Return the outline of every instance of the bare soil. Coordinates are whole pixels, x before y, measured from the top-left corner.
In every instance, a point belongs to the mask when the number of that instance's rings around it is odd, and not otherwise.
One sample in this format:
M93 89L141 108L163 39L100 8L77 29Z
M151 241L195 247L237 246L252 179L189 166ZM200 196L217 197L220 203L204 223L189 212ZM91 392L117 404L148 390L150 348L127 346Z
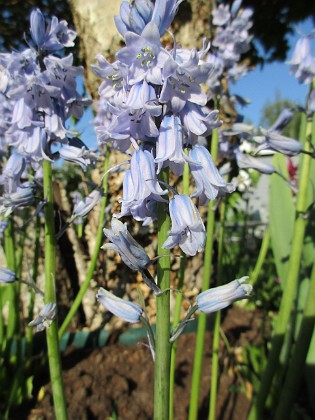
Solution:
M124 346L118 343L116 334L107 346L93 350L69 348L63 355L64 378L69 415L69 419L100 419L115 418L127 420L145 420L153 418L153 363L149 349L142 345ZM246 419L250 404L251 390L250 384L242 375L239 367L242 363L242 347L248 342L257 345L263 340L259 333L262 317L258 312L249 312L234 305L225 314L222 328L229 343L230 349L222 341L220 345L220 372L217 408L217 419ZM187 419L189 404L192 368L195 344L195 333L188 333L181 336L178 343L175 394L175 420ZM54 419L52 404L51 388L46 376L42 376L35 384L36 403L24 408L23 414L19 413L16 418L32 420L45 420ZM211 370L212 334L207 331L200 394L199 419L207 419Z

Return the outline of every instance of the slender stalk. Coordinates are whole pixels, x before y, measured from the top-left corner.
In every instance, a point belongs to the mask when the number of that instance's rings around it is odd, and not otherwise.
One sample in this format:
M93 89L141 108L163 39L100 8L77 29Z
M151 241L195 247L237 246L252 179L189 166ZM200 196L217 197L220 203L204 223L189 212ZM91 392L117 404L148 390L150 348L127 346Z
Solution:
M287 417L287 413L291 412L292 407L295 401L303 373L303 369L306 358L314 329L315 323L315 264L313 264L312 272L304 311L299 333L292 357L288 369L285 382L281 393L278 406L275 415L275 420L281 420Z
M33 260L32 275L32 280L35 285L36 283L37 275L38 271L38 267L40 247L40 219L37 215L35 225L35 244ZM33 327L28 327L26 331L26 358L28 364L32 354L33 346ZM32 288L30 291L30 302L28 310L28 323L31 322L34 317L33 315L33 311L35 300L35 292Z
M156 297L156 352L154 382L154 420L168 420L169 416L170 386L170 357L171 353L170 338L170 292L168 291ZM164 255L158 261L157 276L158 274L158 287L163 290L170 287L170 259L169 255L170 251L162 248L163 244L167 238L170 227L170 219L163 203L158 203L158 255ZM161 172L160 178L162 182L168 183L168 171L165 167Z
M270 241L270 231L269 227L267 227L264 233L259 253L254 269L250 276L249 282L254 286L261 272L263 264L264 264L269 247Z
M15 284L7 285L9 305L8 324L6 335L6 337L9 341L14 335L16 330L18 309L17 294L17 285ZM4 245L6 258L7 268L16 271L15 243L13 224L12 216L8 220L8 225L5 230L4 237Z
M175 379L176 359L177 345L178 343L176 339L171 348L171 354L170 377L170 420L174 420L174 401ZM182 290L184 282L184 277L186 265L187 258L185 253L181 251L181 255L180 266L178 276L178 284L177 288L180 292ZM180 320L182 300L182 293L177 293L176 297L174 314L173 321L173 330L176 326ZM184 167L183 180L183 194L189 194L189 168L187 162Z
M210 395L209 420L215 420L218 382L219 362L219 354L220 332L221 315L221 311L217 311L215 314L215 319L213 335L212 367L211 372ZM218 275L217 286L223 285L223 259L224 237L225 226L226 208L226 202L225 200L221 202L220 224L218 242L218 270L217 268Z
M196 342L192 380L189 415L189 420L196 420L198 416L199 392L202 366L205 333L206 327L206 314L201 313L198 317L198 322ZM202 287L202 291L209 289L212 270L213 241L214 237L215 217L215 211L213 203L210 200L208 207L206 242L204 258L204 269ZM214 129L212 135L211 150L212 158L216 163L218 151L218 130Z
M86 275L86 277L66 317L63 323L59 329L59 339L61 339L71 322L80 305L85 294L88 288L94 273L98 258L101 244L103 236L103 231L105 216L105 210L107 205L108 199L107 193L108 191L108 174L104 176L103 181L104 196L101 201L101 206L97 232L95 245L94 250ZM105 154L104 168L104 172L107 172L109 165L109 151L107 148Z
M50 162L44 160L43 167L43 180L44 196L46 203L44 208L45 214L45 302L56 302L55 279L56 275L55 270L55 235L53 197L52 174L52 168ZM46 331L46 335L48 351L48 356L52 389L54 404L55 416L57 420L63 420L67 419L67 413L62 374L61 358L60 355L58 334L57 319L55 319Z
M302 159L299 182L299 190L297 195L296 212L292 242L292 246L289 261L288 274L286 280L277 320L271 343L271 350L269 354L266 368L263 374L259 392L250 412L249 419L252 420L261 418L264 410L265 403L271 388L273 378L279 366L279 358L280 354L287 330L290 326L290 320L295 300L298 281L298 277L302 253L305 230L307 220L304 216L307 206L307 193L311 163L312 159L310 155L304 154ZM312 121L307 121L306 134L305 150L311 152L311 144L309 140L312 132Z

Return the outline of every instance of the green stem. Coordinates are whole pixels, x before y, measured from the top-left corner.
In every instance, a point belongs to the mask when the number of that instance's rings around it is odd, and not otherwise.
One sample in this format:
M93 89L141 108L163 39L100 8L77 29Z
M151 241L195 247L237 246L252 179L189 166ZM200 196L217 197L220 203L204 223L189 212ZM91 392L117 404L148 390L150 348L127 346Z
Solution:
M7 340L11 340L14 335L16 330L18 309L17 292L17 284L7 285L8 298L9 302L8 326L7 330L6 335ZM4 241L5 252L6 258L7 268L16 271L15 245L14 233L12 215L8 220L8 225L6 229L5 228Z
M51 163L45 160L43 161L43 179L44 197L47 202L44 208L45 214L45 303L52 302L56 303L55 266L55 227L53 198L52 171ZM67 413L62 374L61 358L60 355L58 333L57 320L56 318L46 330L46 334L51 383L54 403L55 416L57 420L63 420L67 419Z
M170 377L170 420L174 420L174 400L175 380L176 356L178 341L176 340L173 344L171 348L171 354ZM180 292L182 290L184 282L184 276L187 260L186 255L182 250L181 255L180 266L178 276L178 283L177 288ZM182 294L177 292L176 296L174 313L173 322L173 330L180 321L182 300ZM183 194L189 194L189 168L187 162L184 167L183 180Z
M198 322L194 360L191 391L189 415L189 420L196 420L198 417L199 393L203 356L204 342L206 326L206 314L200 313L198 317ZM215 211L213 202L210 201L208 205L207 230L206 235L206 242L204 258L204 269L202 287L202 291L209 289L212 270L213 242L214 238L215 216ZM211 150L212 158L216 163L218 150L218 130L214 129L212 135Z
M279 357L285 337L287 331L290 326L290 320L295 301L298 282L298 277L303 247L305 229L307 221L304 215L307 208L307 193L310 169L312 160L311 156L304 154L302 158L301 170L299 180L299 190L297 195L296 210L296 216L293 234L291 251L289 261L288 274L286 280L277 320L271 343L271 350L268 359L266 368L263 374L260 388L257 399L254 403L250 412L249 420L260 419L263 414L265 403L271 388L273 378L279 366ZM306 130L306 136L305 149L311 152L311 145L309 138L312 132L312 122L308 120Z
M269 227L267 227L264 233L259 253L256 263L255 267L252 273L251 273L249 282L254 286L255 285L260 274L262 269L263 264L264 264L269 247L270 241L270 231Z
M209 420L215 420L216 416L216 406L217 396L219 364L219 353L220 333L221 311L217 311L215 314L215 319L213 335L212 367L211 372L210 395ZM222 201L221 205L220 220L220 224L218 242L218 267L217 271L218 275L217 286L223 285L223 259L224 237L225 226L226 208L226 201Z
M315 321L315 264L313 264L312 272L308 292L306 303L300 328L299 333L292 357L288 369L285 382L280 397L274 420L281 420L287 417L287 413L290 413L298 392L303 373L303 369L314 329Z
M108 199L107 193L108 191L108 174L104 176L103 181L104 196L101 201L101 206L99 219L98 228L94 250L86 275L86 277L71 307L63 323L59 329L59 339L61 339L63 335L66 331L79 307L92 279L94 273L98 258L103 236L103 231L105 216L105 209L107 205ZM104 168L104 172L107 172L109 165L109 152L107 148L105 154Z
M156 352L154 382L154 420L168 420L169 416L170 386L170 353L171 349L170 342L170 292L168 291L156 297ZM170 287L170 251L162 248L163 244L168 237L168 232L170 228L170 219L165 207L165 203L158 203L158 255L164 255L158 261L157 276L158 274L158 287L163 290ZM168 183L168 169L162 169L160 177L161 181Z
M32 280L35 285L36 281L38 272L38 267L40 247L40 219L37 215L35 225L35 245L33 261L32 274ZM26 358L28 364L32 354L33 348L33 327L28 327L26 331ZM33 311L35 300L35 291L32 289L30 289L30 303L28 309L28 323L31 322L34 317L33 315Z

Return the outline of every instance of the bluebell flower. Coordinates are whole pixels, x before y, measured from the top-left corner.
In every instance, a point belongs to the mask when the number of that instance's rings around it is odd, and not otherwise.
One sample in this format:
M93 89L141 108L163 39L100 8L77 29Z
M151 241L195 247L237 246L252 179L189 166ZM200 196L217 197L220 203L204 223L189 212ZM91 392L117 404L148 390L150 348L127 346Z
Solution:
M213 25L218 26L222 26L226 24L227 24L230 19L231 15L229 9L229 5L220 4L217 8L218 9L213 10L211 14L212 14L212 21Z
M277 119L272 125L269 129L269 131L277 131L281 132L289 123L292 119L294 115L294 113L291 109L287 108L284 108L280 114Z
M207 96L199 84L206 81L212 69L212 67L210 63L199 64L199 56L196 50L192 50L188 55L186 50L176 49L173 53L175 60L171 57L166 61L163 71L163 77L164 81L160 96L160 102L165 103L169 103L169 108L174 112L180 112L188 101L203 106L207 104Z
M86 197L81 200L81 201L77 203L73 210L73 217L83 217L87 215L99 202L103 196L103 192L100 188L96 188Z
M235 188L233 184L225 182L217 169L209 151L203 146L196 145L190 150L189 155L191 159L189 165L191 172L196 184L196 191L190 197L199 197L199 201L200 205L204 205L208 203L209 200L215 199L219 193L229 192L228 193L234 192Z
M247 284L243 284L248 277L246 276L239 279L233 281L225 285L213 288L203 292L199 294L196 298L196 304L199 310L207 314L221 310L232 304L234 302L243 299L249 298L251 293L253 289L251 285Z
M124 37L127 31L136 33L140 35L144 28L151 20L154 6L151 0L136 0L131 3L127 1L122 1L120 8L120 15L114 17L116 27L122 36Z
M155 169L154 160L152 155L148 150L143 151L140 149L135 151L130 162L130 171L126 171L123 187L123 197L120 201L122 204L121 213L116 215L116 217L121 217L130 214L137 220L146 220L147 217L154 216L153 214L149 214L150 209L147 204L150 201L161 202L166 201L160 196L167 194L167 190L163 190L159 185ZM142 171L138 171L140 167Z
M187 255L193 256L202 250L204 246L206 237L205 228L200 215L196 207L187 195L175 195L173 199L170 199L169 208L172 225L168 235L169 237L164 243L162 247L166 249L174 248L177 244Z
M275 172L275 168L272 164L265 162L258 158L256 158L252 156L247 155L237 150L235 153L236 160L237 164L240 169L254 169L261 173L266 174L271 174Z
M12 213L17 207L26 207L32 205L35 199L34 193L36 188L35 184L31 182L25 182L19 185L14 193L5 193L0 199L0 213L4 213L5 217Z
M303 150L303 146L300 142L296 140L282 135L276 131L271 131L261 128L261 131L265 138L264 142L256 149L256 153L262 150L272 150L277 151L285 155L290 156L294 156L298 154Z
M52 322L55 318L57 313L57 310L56 303L50 302L48 302L41 310L36 318L28 324L28 325L32 327L36 327L36 332L39 332L49 328Z
M190 133L195 134L199 136L203 135L206 136L210 134L214 128L221 127L222 121L218 120L219 111L217 110L209 111L206 107L204 111L201 107L195 104L190 102L186 102L186 104L179 114L182 122L189 137Z
M179 177L182 173L185 162L190 161L189 157L184 153L183 144L183 130L180 118L173 114L166 114L163 119L160 126L159 133L156 149L156 157L154 161L158 164L157 174L163 167L167 166L171 167L172 171Z
M45 41L46 37L46 30L44 17L39 9L37 8L31 12L30 19L30 29L31 35L33 40L37 46L42 47Z
M177 12L179 5L185 0L156 0L155 2L154 9L152 17L152 22L153 20L159 29L159 32L161 36L164 34L172 22Z
M4 185L4 191L7 193L13 193L21 183L20 179L23 172L26 166L26 162L23 156L17 153L15 153L10 156L8 160L4 166L2 173L0 176L0 185Z
M119 91L124 88L125 83L125 79L129 68L122 63L116 60L114 63L109 63L101 54L97 54L96 58L98 62L98 65L90 65L95 74L103 79L104 79L100 86L98 90L100 96L104 97L109 98L116 94Z
M101 247L104 249L110 249L115 251L119 253L123 261L127 266L133 270L143 271L151 262L149 257L144 250L134 239L127 230L127 226L118 220L113 218L111 222L111 229L104 228L103 233L104 231L105 236L113 243L107 243Z
M309 36L304 36L299 38L295 46L291 60L287 64L291 65L291 73L294 73L299 82L307 84L311 83L315 75L315 61L311 53L311 48Z
M96 154L88 149L88 148L80 139L76 138L69 139L69 144L62 145L59 150L59 154L61 158L67 161L71 162L78 163L85 172L88 166L96 162L98 158Z
M117 297L101 287L96 295L97 299L105 308L116 316L127 322L132 323L138 323L142 320L140 319L143 311L141 307L133 303Z
M160 40L160 36L158 28L154 22L150 22L144 29L140 35L128 31L125 36L126 47L122 48L116 55L117 59L129 67L128 74L128 83L131 85L144 80L151 83L161 85L162 83L162 70L166 61L170 58L170 54L162 47Z
M16 281L17 279L16 274L13 270L2 267L0 267L0 283L12 283Z

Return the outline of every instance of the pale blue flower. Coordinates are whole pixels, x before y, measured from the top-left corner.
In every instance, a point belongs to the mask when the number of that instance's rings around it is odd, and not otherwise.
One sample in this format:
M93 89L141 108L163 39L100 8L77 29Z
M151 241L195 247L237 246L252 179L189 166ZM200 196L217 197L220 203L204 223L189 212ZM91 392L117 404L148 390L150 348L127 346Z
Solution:
M272 164L265 162L258 158L252 157L254 156L247 155L237 150L235 153L236 160L237 164L240 169L254 169L261 173L266 174L271 174L275 172L275 168Z
M291 65L291 73L294 73L299 82L307 84L311 83L315 75L315 61L311 53L311 48L309 36L304 36L297 40L291 59L287 64Z
M16 281L17 280L16 273L12 270L7 268L1 267L0 268L0 283L12 283Z
M26 164L24 157L17 153L13 153L9 158L4 167L1 175L0 176L0 185L4 185L4 189L5 193L13 193L21 183L20 179L23 172L25 170Z
M233 184L225 182L217 169L209 151L203 146L196 145L190 150L189 155L191 159L189 165L191 172L196 184L196 191L190 197L199 197L199 201L200 205L204 205L208 203L209 200L215 199L218 195L226 192L231 193L236 189Z
M232 304L234 302L243 299L249 298L251 293L253 289L251 285L247 284L243 284L248 277L248 275L239 279L233 281L225 285L213 288L199 294L196 298L196 303L199 310L207 314L221 310Z
M289 123L292 119L294 115L294 113L291 109L287 108L284 108L282 112L280 114L277 119L269 129L269 131L277 131L281 132Z
M41 310L38 316L32 321L28 324L28 325L32 327L36 327L36 332L39 332L44 330L48 328L56 317L57 311L56 303L50 302L48 302Z
M265 141L256 149L256 153L262 150L272 150L277 151L285 155L294 156L300 153L303 149L302 143L296 140L282 135L276 131L271 131L261 128L261 131L265 138Z
M80 139L76 138L69 139L69 144L62 145L59 151L59 156L63 159L70 162L78 163L85 172L88 166L96 162L98 158L96 154L88 149L88 148Z
M128 83L131 85L144 80L151 83L160 85L162 82L162 70L166 61L170 58L170 54L162 47L160 40L160 36L158 28L154 22L150 22L144 29L140 35L131 32L127 32L125 37L126 47L122 48L116 55L117 59L129 67L128 74Z
M172 224L168 239L164 243L162 247L166 249L174 248L177 244L187 255L193 256L202 250L204 246L206 237L205 228L200 215L196 207L187 195L175 195L173 199L170 200L169 207L170 215Z
M104 249L110 249L118 252L121 257L123 261L127 266L133 270L137 270L142 271L147 268L151 261L149 257L144 250L134 239L127 230L127 226L118 220L113 218L111 222L111 229L104 229L103 231L105 235L112 243L107 243L101 247Z
M151 20L154 6L151 0L134 0L132 3L125 1L122 2L120 8L120 15L114 17L116 26L123 38L128 31L140 34L144 28Z
M156 148L156 157L154 161L158 164L157 174L159 173L163 167L170 166L175 175L180 176L183 171L184 164L191 159L184 153L183 136L183 130L180 118L178 116L171 114L166 114L161 123L159 131L160 132Z
M88 196L84 198L79 202L76 205L73 210L73 217L83 217L87 215L99 202L103 195L103 191L99 188L97 188L91 192Z
M161 36L164 34L172 22L177 12L179 5L185 0L156 0L155 2L153 14L152 19L155 23L159 29L159 32Z
M141 321L141 316L143 311L141 307L133 303L123 299L117 297L101 287L96 295L97 299L105 308L116 316L127 322L132 323L137 323Z

